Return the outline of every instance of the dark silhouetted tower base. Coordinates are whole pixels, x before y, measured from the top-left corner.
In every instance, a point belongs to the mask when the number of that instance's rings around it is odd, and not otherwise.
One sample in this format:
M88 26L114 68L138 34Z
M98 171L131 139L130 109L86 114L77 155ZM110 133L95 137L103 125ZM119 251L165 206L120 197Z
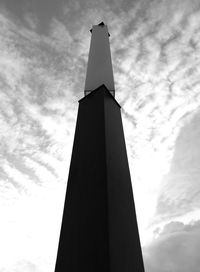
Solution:
M140 243L133 196L125 143L120 110L120 106L104 85L102 85L79 101L79 108L72 154L62 224L55 272L144 272L144 268Z

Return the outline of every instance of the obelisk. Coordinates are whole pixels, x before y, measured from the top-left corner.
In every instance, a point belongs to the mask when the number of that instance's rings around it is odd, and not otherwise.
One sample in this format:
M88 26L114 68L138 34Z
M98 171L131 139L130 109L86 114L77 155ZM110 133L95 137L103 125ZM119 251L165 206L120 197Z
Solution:
M93 26L85 86L85 96L80 100L70 167L60 236L58 250L55 272L144 272L144 268L136 215L126 149L121 117L120 106L114 96L115 91L114 84L110 50L108 28L103 22L98 25Z

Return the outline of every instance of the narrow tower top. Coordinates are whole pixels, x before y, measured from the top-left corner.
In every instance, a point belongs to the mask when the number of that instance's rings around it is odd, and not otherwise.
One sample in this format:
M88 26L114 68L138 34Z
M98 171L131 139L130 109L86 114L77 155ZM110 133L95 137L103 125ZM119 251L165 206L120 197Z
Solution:
M87 71L85 85L85 95L86 95L100 86L104 84L114 97L115 92L113 74L111 56L109 40L109 36L108 29L104 22L100 22L102 23L93 26L91 30L90 30L92 34L89 54Z

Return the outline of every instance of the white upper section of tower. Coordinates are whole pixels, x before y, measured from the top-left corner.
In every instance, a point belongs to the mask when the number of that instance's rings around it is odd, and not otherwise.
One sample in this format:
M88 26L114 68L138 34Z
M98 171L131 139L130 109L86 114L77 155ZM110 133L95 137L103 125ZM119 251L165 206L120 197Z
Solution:
M85 94L89 93L103 84L105 85L110 92L114 95L114 83L112 65L110 48L109 39L109 35L107 26L103 22L98 25L94 25L91 30L92 34L89 54L87 72L86 76L85 89Z

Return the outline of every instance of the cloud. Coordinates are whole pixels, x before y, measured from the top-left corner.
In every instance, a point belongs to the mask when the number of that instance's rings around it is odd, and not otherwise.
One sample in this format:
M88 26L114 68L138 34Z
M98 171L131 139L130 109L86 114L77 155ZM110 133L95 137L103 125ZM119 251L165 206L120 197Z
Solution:
M182 129L177 139L174 154L172 161L170 170L168 174L164 177L162 187L158 201L157 208L157 219L160 218L159 220L167 219L185 214L198 209L200 204L199 200L199 196L200 190L198 181L200 173L199 170L199 164L200 154L198 148L196 148L199 144L199 114L198 110L196 114L191 121L191 119L189 119L186 125Z
M49 270L54 266L61 222L68 170L72 146L77 106L76 102L78 95L73 93L76 82L72 81L72 75L77 64L72 51L60 64L63 43L59 43L59 37L39 35L33 31L15 23L8 15L2 14L0 18L2 25L0 33L1 41L0 45L1 51L0 79L1 97L0 101L1 147L0 161L1 165L1 213L3 222L0 227L1 239L0 251L1 253L0 268L4 271L39 271L44 267L41 271L45 271L49 266ZM75 63L73 67L69 65L68 58L71 63ZM64 29L59 25L60 34ZM64 66L70 68L65 70ZM38 258L42 259L39 263Z
M172 4L165 1L148 1L135 4L138 9L130 9L128 14L120 14L128 19L121 20L120 30L118 34L113 40L111 34L111 46L115 71L117 71L115 78L117 88L116 95L122 101L124 125L127 146L132 176L139 222L143 222L144 212L145 209L153 218L157 205L157 198L160 194L161 182L164 175L170 170L170 166L175 150L176 141L181 129L194 115L199 105L199 96L196 85L198 81L198 70L197 72L199 51L197 47L191 47L190 43L191 39L195 38L199 22L197 17L199 12L197 1L192 2L186 1L182 2L176 1ZM149 203L154 203L150 213L149 208ZM196 17L198 20L191 19ZM114 27L111 29L115 32ZM158 202L158 206L162 203Z
M30 13L26 13L24 16L24 20L28 23L27 24L29 27L31 29L35 31L36 31L38 27L39 21L36 15L36 14L29 12Z
M200 263L199 258L199 240L200 228L199 221L193 223L185 225L179 222L172 222L167 224L156 240L148 247L143 250L145 266L146 272L154 272L171 272L169 271L178 272L189 272L187 271L197 272L199 268Z
M29 272L36 272L41 271L37 269L39 268L33 263L25 261L20 261L22 262L18 262L14 267L10 267L9 269L4 269L0 270L2 272L8 272L12 270L14 272L26 271Z

